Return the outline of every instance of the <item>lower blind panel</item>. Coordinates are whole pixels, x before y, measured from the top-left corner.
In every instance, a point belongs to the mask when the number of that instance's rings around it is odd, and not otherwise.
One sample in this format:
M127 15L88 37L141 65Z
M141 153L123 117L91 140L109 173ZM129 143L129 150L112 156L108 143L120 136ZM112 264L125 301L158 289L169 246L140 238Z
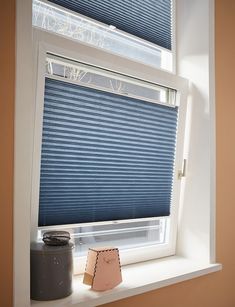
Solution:
M178 112L178 107L173 108L76 85L61 81L46 78L42 144L40 187L39 226L55 225L151 217L168 216L170 212Z

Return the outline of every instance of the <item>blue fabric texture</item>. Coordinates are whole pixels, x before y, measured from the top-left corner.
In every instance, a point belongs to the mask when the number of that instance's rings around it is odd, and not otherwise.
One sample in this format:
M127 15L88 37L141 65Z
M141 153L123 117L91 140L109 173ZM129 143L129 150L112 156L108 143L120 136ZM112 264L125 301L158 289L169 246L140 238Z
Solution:
M41 160L39 222L39 226L103 221L164 216L168 216L170 212L174 163L178 112L178 108L165 106L64 82L46 78Z
M172 14L171 10L172 4L172 0L97 0L49 0L49 1L86 16L108 25L112 25L121 30L138 37L163 47L171 50L172 26Z

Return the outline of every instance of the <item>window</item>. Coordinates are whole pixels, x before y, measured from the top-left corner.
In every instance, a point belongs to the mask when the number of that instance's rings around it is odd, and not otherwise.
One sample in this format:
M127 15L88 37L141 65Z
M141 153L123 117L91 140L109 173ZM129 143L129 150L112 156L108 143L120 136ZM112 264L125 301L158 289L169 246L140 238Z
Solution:
M31 28L31 20L32 4L30 0L17 3L17 45L15 147L15 158L14 225L14 260L15 264L14 273L14 294L16 305L30 306L29 293L29 251L30 209L32 214L31 221L31 239L37 238L38 221L37 217L39 196L40 160L42 133L41 121L43 117L45 67L47 56L53 54L73 62L87 64L121 74L149 82L153 84L176 90L176 100L179 114L175 163L176 176L183 163L183 158L189 154L186 179L174 181L173 198L178 194L179 189L183 190L181 201L176 197L176 204L180 204L180 213L173 204L170 217L177 222L170 225L169 242L173 242L171 246L162 245L159 251L156 246L145 248L133 249L123 252L123 264L160 257L177 253L175 257L169 257L161 261L153 261L153 266L143 263L139 264L140 270L135 271L137 266L126 266L125 286L127 291L122 288L116 290L120 295L107 294L98 296L103 300L95 300L94 305L105 303L121 298L155 289L159 287L208 273L221 266L215 264L214 202L214 157L213 126L214 120L213 105L213 72L210 68L210 63L213 58L213 43L212 22L213 8L210 1L177 1L177 37L181 38L178 42L177 51L177 70L181 76L189 78L193 84L189 88L189 104L186 130L184 123L186 103L187 83L183 78L158 69L163 66L154 66L157 61L153 60L149 61L150 66L143 59L137 60L132 56L118 56L104 48L95 47L74 39L66 39L65 35L55 35L55 32L37 27ZM92 299L87 290L82 291L84 296L80 299L80 287L69 300L71 304L75 304L85 299ZM134 272L134 276L143 276L142 283L129 281L128 277ZM186 131L186 143L183 147L183 140ZM159 224L153 224L152 230L156 229ZM86 236L90 229L85 228L84 232ZM79 269L83 270L79 261ZM178 216L180 221L177 228ZM142 227L147 226L143 221ZM146 240L143 235L141 241ZM32 33L34 40L32 44Z
M166 256L174 254L177 234L177 221L180 198L180 180L177 174L183 163L183 146L186 105L184 101L186 93L185 89L186 81L178 77L150 67L151 72L146 76L148 69L134 61L128 72L123 68L131 63L127 58L124 64L113 65L119 58L102 50L95 49L95 57L86 55L94 53L94 47L89 47L35 28L34 32L36 51L38 55L38 76L36 97L37 105L35 128L35 148L34 153L32 231L34 240L41 237L44 232L50 229L66 229L70 231L75 245L75 256L80 257L80 263L85 264L85 256L88 248L93 246L112 245L119 247L123 264ZM35 0L36 12L44 3ZM99 55L106 58L102 63L99 59ZM34 16L34 25L39 19ZM73 54L78 45L80 50ZM141 49L143 42L138 42Z
M62 5L63 7L48 2L44 2L40 0L33 0L33 26L61 36L99 48L115 54L127 57L141 63L145 63L151 66L171 71L173 70L173 58L171 42L172 35L171 30L171 0L164 1L164 5L161 1L150 1L150 6L154 5L158 15L158 19L148 16L148 12L144 9L145 23L141 25L140 20L142 18L141 9L134 7L132 17L134 24L126 23L125 20L131 17L128 13L128 7L123 16L121 8L114 15L110 8L118 6L125 7L128 2L120 1L85 1L81 2L61 1L50 1ZM152 30L147 21L151 17L151 22L155 23L154 27L159 30L154 34L158 39L153 43L147 39L150 35L152 38ZM107 11L112 13L108 15L108 21L106 11L105 17L100 11L95 9L101 5L108 6ZM135 36L135 30L137 26L139 34L144 32L145 36L142 38ZM65 8L77 10L83 13L88 12L90 14L81 15ZM124 32L113 25L121 22ZM99 22L88 17L98 17ZM164 21L164 26L159 27L159 22L161 25ZM142 2L135 2L139 6ZM146 0L142 4L146 5ZM95 10L90 10L92 6ZM140 25L143 28L139 29ZM125 26L128 26L126 30Z
M135 86L130 82L124 82L110 78L109 82L116 81L116 91L111 92L101 91L91 87L92 83L106 81L97 73L92 75L96 80L90 81L91 75L86 77L90 82L84 86L70 83L46 77L45 85L42 146L40 188L39 226L44 226L108 221L128 219L168 216L170 212L170 208L178 112L178 107L163 105L129 97L128 87ZM165 89L155 90L155 96L159 96ZM142 86L142 90L148 92L148 88ZM138 91L132 90L133 94L138 95ZM85 80L84 69L81 78Z

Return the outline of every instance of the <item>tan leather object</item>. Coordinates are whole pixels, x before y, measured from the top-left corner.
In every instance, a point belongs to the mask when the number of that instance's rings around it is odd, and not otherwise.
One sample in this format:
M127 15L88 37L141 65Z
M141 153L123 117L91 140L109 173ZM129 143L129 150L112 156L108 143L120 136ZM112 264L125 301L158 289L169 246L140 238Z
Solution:
M113 288L122 282L121 269L120 263L119 252L118 248L106 247L108 248L90 248L88 252L87 262L83 282L84 284L91 285L92 290L100 291L104 291Z

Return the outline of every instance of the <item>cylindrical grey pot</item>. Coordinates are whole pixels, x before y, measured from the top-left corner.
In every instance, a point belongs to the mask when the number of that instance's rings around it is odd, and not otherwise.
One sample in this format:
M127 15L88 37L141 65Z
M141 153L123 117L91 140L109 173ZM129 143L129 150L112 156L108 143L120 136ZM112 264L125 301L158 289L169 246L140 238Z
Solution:
M42 243L32 243L31 246L30 256L31 266L31 299L36 300L44 301L45 300L52 300L62 298L68 296L72 293L73 260L72 253L73 247L74 247L72 243L62 246L49 246Z

